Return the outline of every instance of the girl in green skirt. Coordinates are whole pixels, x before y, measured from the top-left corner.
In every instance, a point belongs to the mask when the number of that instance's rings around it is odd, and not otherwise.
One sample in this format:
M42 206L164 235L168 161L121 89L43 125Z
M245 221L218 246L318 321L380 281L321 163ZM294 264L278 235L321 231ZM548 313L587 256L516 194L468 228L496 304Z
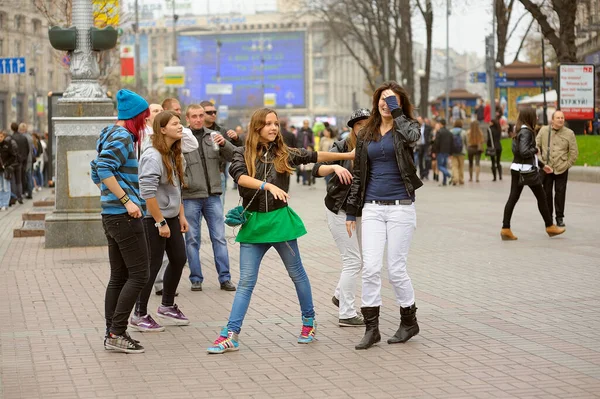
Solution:
M288 148L284 143L280 130L278 116L273 109L263 108L254 112L250 122L245 147L236 148L230 168L230 174L237 184L247 219L235 240L240 243L240 279L227 326L222 331L211 347L206 350L210 353L221 353L239 350L238 336L257 280L261 261L266 252L272 247L278 252L295 286L300 305L302 317L302 329L297 343L310 343L315 339L316 325L310 282L302 264L297 242L297 238L307 233L301 219L288 205L289 177L297 165L328 161L349 160L354 159L354 152L344 153L315 152L302 149Z

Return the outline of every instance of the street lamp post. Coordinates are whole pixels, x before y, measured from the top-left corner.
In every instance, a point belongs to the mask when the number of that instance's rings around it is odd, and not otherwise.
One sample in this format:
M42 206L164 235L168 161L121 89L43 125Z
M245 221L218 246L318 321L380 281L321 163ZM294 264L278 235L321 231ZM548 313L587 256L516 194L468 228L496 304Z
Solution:
M546 80L545 67L546 69L545 60L545 51L544 38L542 35L541 44L542 67L542 76L543 80L542 84L543 96L543 124L546 125L548 124L547 115L547 111L546 88Z
M270 39L265 39L261 33L260 38L253 42L251 48L252 52L259 51L260 53L260 59L261 81L261 102L264 107L265 85L265 64L264 51L272 51L272 45Z
M446 63L445 67L446 71L446 85L445 108L445 119L449 122L450 114L449 94L450 88L449 63L450 59L449 52L449 17L451 12L450 9L450 0L446 0Z
M420 116L424 118L427 116L427 96L425 92L425 78L426 72L422 69L417 70L417 74L419 78L420 97L419 110Z

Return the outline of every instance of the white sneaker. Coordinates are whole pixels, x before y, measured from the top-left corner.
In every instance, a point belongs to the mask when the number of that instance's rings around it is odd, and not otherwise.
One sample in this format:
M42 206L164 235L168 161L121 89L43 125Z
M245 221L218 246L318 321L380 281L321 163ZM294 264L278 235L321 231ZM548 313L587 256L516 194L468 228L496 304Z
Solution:
M4 206L0 208L0 211L6 211L7 209L7 207L4 207Z

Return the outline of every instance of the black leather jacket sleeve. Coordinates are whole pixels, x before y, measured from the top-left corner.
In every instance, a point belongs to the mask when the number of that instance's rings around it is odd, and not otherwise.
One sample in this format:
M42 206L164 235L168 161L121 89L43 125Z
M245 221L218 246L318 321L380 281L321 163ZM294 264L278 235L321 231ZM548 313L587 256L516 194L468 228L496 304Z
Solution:
M414 146L416 142L420 139L421 135L420 127L417 121L411 120L409 119L403 114L401 109L396 109L391 113L394 118L394 123L396 132L399 133L405 145Z
M239 179L242 175L248 175L248 172L244 157L244 153L245 147L238 147L233 150L233 155L231 161L229 172L234 181L237 183Z
M526 128L522 128L519 132L517 138L513 143L513 153L518 154L524 163L529 162L534 156L537 152L537 149L533 133L532 131Z
M295 149L289 149L289 158L290 166L294 167L295 166L305 164L313 163L317 162L318 155L316 151L312 151L301 148L297 148Z
M314 166L312 170L312 176L317 177L322 177L324 176L320 176L318 172L320 167L324 165L341 165L341 161L337 161L333 162L317 162ZM340 140L342 141L335 141L329 152L339 153L341 152L342 153L346 151L344 151L345 145L345 140Z
M362 150L365 142L363 140L359 140L355 149L355 157L353 171L353 179L347 201L346 211L347 215L357 216L359 210L362 206L362 200L360 197L362 196L361 183L361 173L363 172L361 169L362 163L361 159L362 155Z

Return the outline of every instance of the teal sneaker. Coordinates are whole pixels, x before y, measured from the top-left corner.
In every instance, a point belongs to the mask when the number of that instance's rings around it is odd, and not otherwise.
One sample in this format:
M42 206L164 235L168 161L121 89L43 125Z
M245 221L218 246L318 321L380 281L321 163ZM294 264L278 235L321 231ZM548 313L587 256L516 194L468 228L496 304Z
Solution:
M210 354L221 354L226 352L235 351L239 351L239 343L238 334L228 330L224 328L219 337L215 341L211 347L207 348L207 352Z
M298 343L303 344L307 344L312 342L316 339L315 334L316 336L317 323L314 317L312 318L308 318L302 317L303 324L301 333L298 339Z

